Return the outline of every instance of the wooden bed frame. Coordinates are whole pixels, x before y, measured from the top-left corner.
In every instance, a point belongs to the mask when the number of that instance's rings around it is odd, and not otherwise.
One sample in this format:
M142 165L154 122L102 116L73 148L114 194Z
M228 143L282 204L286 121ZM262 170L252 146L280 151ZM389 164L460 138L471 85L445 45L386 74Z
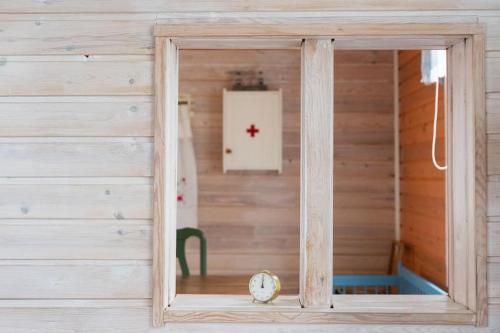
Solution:
M396 274L386 275L335 275L332 279L334 294L377 294L381 293L386 294L413 295L447 295L447 293L433 283L418 275L407 268L400 262L398 262Z

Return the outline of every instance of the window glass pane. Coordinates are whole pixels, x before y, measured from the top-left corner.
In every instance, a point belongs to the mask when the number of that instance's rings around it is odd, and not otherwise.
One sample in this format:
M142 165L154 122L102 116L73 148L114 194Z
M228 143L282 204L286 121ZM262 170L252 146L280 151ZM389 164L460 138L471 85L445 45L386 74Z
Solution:
M394 67L396 63L393 51L351 51L343 50L335 53L335 111L334 120L335 134L334 153L335 157L334 182L334 281L337 293L407 293L412 294L433 292L413 289L406 283L433 283L446 291L445 216L445 172L435 169L432 160L432 150L435 92L435 85L425 85L421 82L421 51L399 51L399 65L395 77ZM436 136L436 160L444 165L444 86L441 82L439 86L439 113ZM399 115L396 125L394 114L395 101L399 104ZM398 199L400 204L398 224L396 210ZM399 192L395 181L395 177L399 178ZM399 129L395 138L395 124ZM399 157L399 170L395 170ZM400 82L393 82L396 76Z
M190 277L182 278L179 263L177 270L177 294L248 294L249 277L262 270L270 270L281 279L282 294L298 294L299 260L300 150L300 50L180 50L180 94L189 96L190 107L181 105L181 128L186 127L186 138L180 138L179 151L179 211L177 225L179 229L189 227L201 231L206 239L207 277L200 277L200 250L198 237L194 236L185 241L185 256L190 273ZM225 111L229 112L230 119L223 120ZM224 111L224 99L228 103Z

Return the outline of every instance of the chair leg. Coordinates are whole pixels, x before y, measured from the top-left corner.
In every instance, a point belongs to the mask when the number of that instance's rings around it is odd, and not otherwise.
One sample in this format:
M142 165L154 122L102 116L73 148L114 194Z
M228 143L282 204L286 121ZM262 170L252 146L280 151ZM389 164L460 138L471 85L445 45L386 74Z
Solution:
M200 275L202 276L206 276L207 274L207 262L206 264L207 258L207 250L206 239L203 233L200 236Z
M177 256L182 272L182 276L186 277L190 275L185 253L185 244L186 240L192 236L197 237L200 242L200 276L207 276L207 243L206 238L204 234L200 229L190 228L184 228L177 230L177 248L176 246Z
M181 268L182 276L185 277L189 276L190 274L185 254L185 240L183 239L177 239L177 256L179 260L179 263Z

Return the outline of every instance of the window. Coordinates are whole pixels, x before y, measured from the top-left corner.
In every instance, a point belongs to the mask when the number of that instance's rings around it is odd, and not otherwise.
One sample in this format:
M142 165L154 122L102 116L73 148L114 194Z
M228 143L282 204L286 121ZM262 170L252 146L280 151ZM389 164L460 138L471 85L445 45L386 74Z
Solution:
M484 80L483 76L484 36L480 26L464 24L338 24L330 22L288 21L284 17L256 24L200 22L196 18L158 24L155 29L156 46L155 67L156 106L155 127L154 177L153 319L156 327L168 322L190 321L195 322L399 323L486 324L486 312L485 178ZM281 296L272 307L248 302L246 297L228 295L175 295L176 256L175 247L177 142L178 52L180 48L293 48L302 48L301 200L300 292L298 296ZM449 74L448 96L447 159L451 169L447 177L448 206L447 219L449 251L449 296L407 296L381 295L368 298L357 295L332 295L333 215L333 101L333 48L363 48L385 49L409 48L416 49L445 48L449 50Z

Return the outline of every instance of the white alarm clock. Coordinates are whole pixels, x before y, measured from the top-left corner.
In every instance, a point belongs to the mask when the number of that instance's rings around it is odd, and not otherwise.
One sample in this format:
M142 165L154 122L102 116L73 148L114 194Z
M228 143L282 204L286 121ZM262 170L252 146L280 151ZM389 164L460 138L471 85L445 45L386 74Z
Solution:
M257 301L264 303L268 303L275 299L279 294L281 287L280 281L277 275L267 270L264 270L260 272L255 274L250 278L249 284L249 291L253 298L253 302Z

